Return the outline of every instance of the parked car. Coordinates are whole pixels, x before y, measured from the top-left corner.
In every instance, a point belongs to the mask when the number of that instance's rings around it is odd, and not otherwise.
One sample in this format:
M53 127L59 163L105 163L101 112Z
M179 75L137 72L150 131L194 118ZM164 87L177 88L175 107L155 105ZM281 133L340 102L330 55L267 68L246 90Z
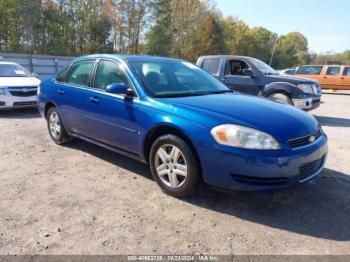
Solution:
M197 65L211 74L226 85L232 90L247 94L265 97L280 101L280 102L292 105L304 110L311 110L320 106L321 94L321 89L319 83L314 80L283 76L279 75L275 70L260 60L250 57L226 55L219 55L217 56L203 56L198 59Z
M281 75L287 76L292 75L294 75L297 69L293 69L289 68L290 69L277 70L277 72Z
M37 89L41 81L38 79L22 66L18 64L10 62L0 62L0 109L20 108L29 107L36 107L37 104L36 99Z
M200 180L211 185L228 189L255 191L278 190L303 183L312 179L320 173L325 163L327 152L327 137L314 117L294 107L266 99L236 94L219 81L191 63L180 60L147 56L90 55L78 58L54 78L42 82L38 96L40 114L46 118L49 134L55 143L62 144L69 142L73 137L82 139L149 164L151 172L155 180L164 191L172 196L181 197L193 192Z
M346 90L350 90L350 65L306 65L301 67L296 71L295 75L301 77L313 79L318 81L321 85L322 89Z

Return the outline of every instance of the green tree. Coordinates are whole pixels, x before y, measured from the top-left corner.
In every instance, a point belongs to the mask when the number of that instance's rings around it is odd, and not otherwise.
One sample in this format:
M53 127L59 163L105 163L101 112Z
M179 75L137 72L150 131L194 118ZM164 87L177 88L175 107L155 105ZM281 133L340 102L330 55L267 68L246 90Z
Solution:
M193 38L194 43L193 44L193 55L188 59L194 61L200 56L203 55L209 55L209 54L213 55L222 54L226 53L226 45L223 36L223 31L220 24L219 24L214 16L210 15L201 20L199 26L198 30L194 33Z
M165 56L170 56L172 48L172 41L173 37L171 29L172 22L171 19L172 10L171 8L171 4L169 0L160 0L156 2L155 10L155 23L153 27L148 31L146 39L146 54Z

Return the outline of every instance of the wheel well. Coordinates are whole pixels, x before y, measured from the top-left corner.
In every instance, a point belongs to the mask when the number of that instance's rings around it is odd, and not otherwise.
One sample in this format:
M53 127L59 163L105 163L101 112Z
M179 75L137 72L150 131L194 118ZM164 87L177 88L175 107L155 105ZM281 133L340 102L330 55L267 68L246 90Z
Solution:
M160 126L152 129L147 135L145 139L144 148L144 156L146 161L148 162L149 160L149 154L151 147L155 140L161 136L170 134L175 135L179 137L185 141L189 146L191 149L198 164L198 167L201 175L201 166L199 157L197 152L193 144L189 138L182 132L176 128L169 126Z
M291 96L290 93L289 93L284 90L272 90L274 91L269 92L267 96L269 97L270 96L274 94L279 94L277 93L283 94L290 98L291 100Z
M49 103L46 103L44 111L45 115L45 117L47 117L47 113L48 111L51 107L55 107L55 105L51 102L47 102Z

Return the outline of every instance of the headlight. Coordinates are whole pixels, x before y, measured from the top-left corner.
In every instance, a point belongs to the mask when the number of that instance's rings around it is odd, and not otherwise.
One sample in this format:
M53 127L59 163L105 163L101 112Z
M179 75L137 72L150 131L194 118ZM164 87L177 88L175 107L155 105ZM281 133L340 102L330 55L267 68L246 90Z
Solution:
M0 95L5 95L5 88L0 88Z
M258 130L250 128L237 125L229 124L220 125L212 129L210 133L219 144L225 145L242 148L252 149L273 150L280 149L280 145L273 137L268 134Z
M300 84L296 86L303 91L305 93L316 94L317 92L317 85L309 84Z

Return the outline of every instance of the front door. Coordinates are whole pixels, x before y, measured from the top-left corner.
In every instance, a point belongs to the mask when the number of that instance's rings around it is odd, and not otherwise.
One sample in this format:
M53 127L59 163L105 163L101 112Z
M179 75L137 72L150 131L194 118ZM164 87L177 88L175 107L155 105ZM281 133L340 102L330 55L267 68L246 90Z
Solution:
M225 73L225 76L223 80L226 85L232 90L252 95L258 95L259 91L259 88L254 77L250 76L244 75L243 70L245 69L249 69L249 67L244 61L238 60L231 60L227 62Z
M90 109L90 127L92 138L98 141L115 147L130 153L137 153L137 143L139 132L139 127L136 118L136 112L138 108L139 99L126 97L123 95L119 95L108 93L105 90L107 86L113 83L123 83L130 86L132 85L122 67L117 62L106 60L100 60L97 67L96 72L94 86L89 97Z

